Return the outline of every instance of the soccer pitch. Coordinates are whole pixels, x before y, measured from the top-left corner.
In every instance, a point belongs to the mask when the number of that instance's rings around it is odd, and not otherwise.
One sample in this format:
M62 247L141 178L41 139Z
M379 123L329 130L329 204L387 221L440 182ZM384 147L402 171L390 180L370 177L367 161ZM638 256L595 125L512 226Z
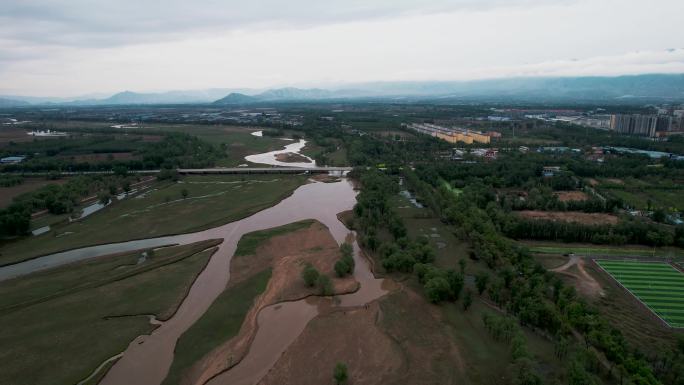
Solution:
M669 325L676 328L684 327L684 274L667 263L661 262L649 262L602 260L596 260L596 263Z

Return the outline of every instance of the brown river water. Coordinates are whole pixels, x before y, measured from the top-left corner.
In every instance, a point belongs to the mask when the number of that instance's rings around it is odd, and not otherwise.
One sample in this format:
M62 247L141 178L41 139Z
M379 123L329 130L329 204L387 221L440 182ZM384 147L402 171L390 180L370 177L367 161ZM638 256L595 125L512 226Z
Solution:
M140 336L131 343L100 383L107 385L148 385L161 384L172 364L174 348L177 340L193 323L197 321L226 286L229 280L230 262L240 238L246 233L278 226L305 219L315 219L326 225L337 242L342 243L351 232L336 218L338 213L352 208L356 201L355 192L350 182L343 180L336 183L312 183L300 187L293 194L276 205L239 221L196 233L93 247L67 252L66 259L87 254L91 256L138 248L142 244L148 246L174 243L183 244L214 238L224 238L224 241L194 283L175 315L149 335ZM374 278L365 259L361 257L359 246L353 241L356 263L354 274L361 285L357 292L332 299L317 298L273 305L262 309L258 316L258 331L246 356L238 365L211 380L210 384L253 384L258 382L276 362L280 356L304 329L308 322L318 314L318 308L324 300L336 307L360 306L380 297L387 292L382 286L383 280Z

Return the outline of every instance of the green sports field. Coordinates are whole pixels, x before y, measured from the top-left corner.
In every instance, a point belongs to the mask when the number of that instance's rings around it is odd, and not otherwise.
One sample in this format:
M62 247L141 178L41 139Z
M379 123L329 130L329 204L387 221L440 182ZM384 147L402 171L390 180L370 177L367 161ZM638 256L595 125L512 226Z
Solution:
M664 262L646 262L630 261L596 260L597 264L606 271L623 286L672 327L680 328L684 327L684 275L669 264Z

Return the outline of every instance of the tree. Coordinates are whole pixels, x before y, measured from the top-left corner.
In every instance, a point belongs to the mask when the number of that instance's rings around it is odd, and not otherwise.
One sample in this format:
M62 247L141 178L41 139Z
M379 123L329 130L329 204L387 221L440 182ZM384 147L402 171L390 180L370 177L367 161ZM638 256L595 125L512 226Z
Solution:
M335 367L334 370L333 377L337 385L345 384L348 378L348 371L346 363L338 362Z
M467 311L472 304L473 300L472 295L472 291L469 289L468 288L465 292L464 298L463 301L463 307L464 311Z
M127 180L123 182L122 187L123 191L127 194L131 191L131 185L129 181Z
M340 259L335 263L334 268L335 272L338 277L343 277L349 273L351 271L351 267L349 265L344 259Z
M446 278L450 288L450 296L453 301L457 300L463 287L464 283L463 273L457 273L454 269L449 269L446 273Z
M319 286L320 294L326 296L330 296L334 294L334 291L331 279L327 276L323 274L320 274L317 279L316 281L318 288Z
M110 202L111 198L110 194L107 192L103 192L98 195L98 200L100 204L106 205Z
M352 257L353 255L353 249L352 245L346 242L344 242L340 247L340 253L341 251L343 257Z
M437 303L442 301L446 299L450 296L451 289L449 284L445 278L441 277L434 277L427 281L425 285L425 291L428 298L432 303Z
M465 258L461 258L458 263L459 263L459 266L461 275L463 275L465 272L466 265L467 263Z
M486 288L487 284L489 280L489 275L485 272L481 272L476 275L475 280L476 285L478 292L478 294L482 295L482 294Z
M315 285L320 274L319 273L315 267L309 263L307 263L303 269L301 274L306 286L311 287Z
M185 199L188 197L189 193L187 189L182 189L181 192L182 198Z

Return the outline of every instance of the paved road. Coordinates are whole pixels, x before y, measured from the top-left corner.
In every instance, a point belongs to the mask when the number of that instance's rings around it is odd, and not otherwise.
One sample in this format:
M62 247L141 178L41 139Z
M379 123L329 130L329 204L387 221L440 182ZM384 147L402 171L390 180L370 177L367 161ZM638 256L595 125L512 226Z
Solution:
M213 168L191 169L177 169L178 173L183 174L290 174L313 173L326 173L335 172L342 173L351 171L352 167L312 167L308 168L298 167L270 167L258 168L239 167L235 168ZM68 176L71 175L86 175L109 174L113 174L113 171L85 171L83 172L61 172L60 175ZM161 170L129 170L128 172L134 174L158 174ZM32 172L23 173L17 172L12 174L33 175L39 176L50 174L45 172Z

